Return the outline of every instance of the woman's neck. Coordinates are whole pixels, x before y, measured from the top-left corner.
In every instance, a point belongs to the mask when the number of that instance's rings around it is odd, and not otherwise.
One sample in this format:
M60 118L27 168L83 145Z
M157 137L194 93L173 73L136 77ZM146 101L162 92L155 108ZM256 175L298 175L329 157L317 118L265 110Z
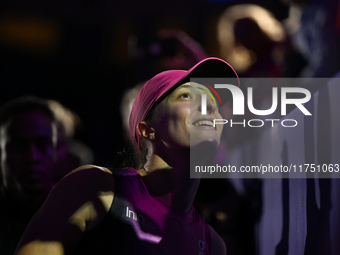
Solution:
M175 209L184 212L188 212L191 208L195 196L199 185L199 179L190 179L190 163L187 159L191 157L187 155L178 155L177 160L171 160L172 164L168 164L165 158L153 153L149 158L143 169L139 171L142 176L149 193L153 196L157 196Z

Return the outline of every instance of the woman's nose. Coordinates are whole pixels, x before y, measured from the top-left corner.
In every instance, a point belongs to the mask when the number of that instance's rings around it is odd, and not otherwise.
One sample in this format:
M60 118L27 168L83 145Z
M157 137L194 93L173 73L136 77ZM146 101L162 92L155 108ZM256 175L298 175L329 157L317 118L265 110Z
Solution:
M203 115L209 115L215 112L217 107L216 106L215 102L206 94L202 94L201 97L201 103L200 108L202 116Z

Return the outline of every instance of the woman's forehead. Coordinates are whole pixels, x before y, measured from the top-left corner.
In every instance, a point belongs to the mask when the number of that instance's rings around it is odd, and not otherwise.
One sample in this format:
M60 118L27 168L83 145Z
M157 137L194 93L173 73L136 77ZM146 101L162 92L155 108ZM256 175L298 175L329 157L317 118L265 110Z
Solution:
M178 86L175 90L181 89L184 88L193 89L202 88L207 89L207 87L203 85L196 82L186 82Z
M204 85L194 82L190 82L190 81L181 84L171 91L164 99L160 100L158 104L155 104L155 107L159 104L168 100L174 96L176 96L178 92L182 92L184 90L186 91L189 90L191 94L192 93L202 93L203 90L210 90L205 86Z

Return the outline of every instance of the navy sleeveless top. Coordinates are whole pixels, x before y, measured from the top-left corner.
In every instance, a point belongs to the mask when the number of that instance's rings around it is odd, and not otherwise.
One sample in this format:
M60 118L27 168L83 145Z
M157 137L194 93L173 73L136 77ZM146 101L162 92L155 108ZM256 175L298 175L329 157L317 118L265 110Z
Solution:
M148 193L141 176L135 169L129 168L111 170L115 181L115 193L113 202L107 215L95 228L85 233L81 241L74 254L84 255L89 254L111 255L115 254L124 255L142 254L159 255L167 254L182 255L206 255L211 254L211 240L210 231L208 225L202 220L193 206L188 213L184 213L174 210L167 204L157 197L153 197Z

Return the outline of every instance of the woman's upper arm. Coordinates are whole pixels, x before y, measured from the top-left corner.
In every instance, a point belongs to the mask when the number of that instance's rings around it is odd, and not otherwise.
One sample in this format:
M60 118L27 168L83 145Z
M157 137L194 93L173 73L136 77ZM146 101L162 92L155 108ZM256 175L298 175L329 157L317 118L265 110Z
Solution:
M106 215L113 199L114 185L113 177L108 170L92 166L87 167L83 167L74 171L61 180L53 189L47 198L45 202L32 219L18 245L15 255L66 255L71 253L76 247L80 241L84 232L96 226Z

